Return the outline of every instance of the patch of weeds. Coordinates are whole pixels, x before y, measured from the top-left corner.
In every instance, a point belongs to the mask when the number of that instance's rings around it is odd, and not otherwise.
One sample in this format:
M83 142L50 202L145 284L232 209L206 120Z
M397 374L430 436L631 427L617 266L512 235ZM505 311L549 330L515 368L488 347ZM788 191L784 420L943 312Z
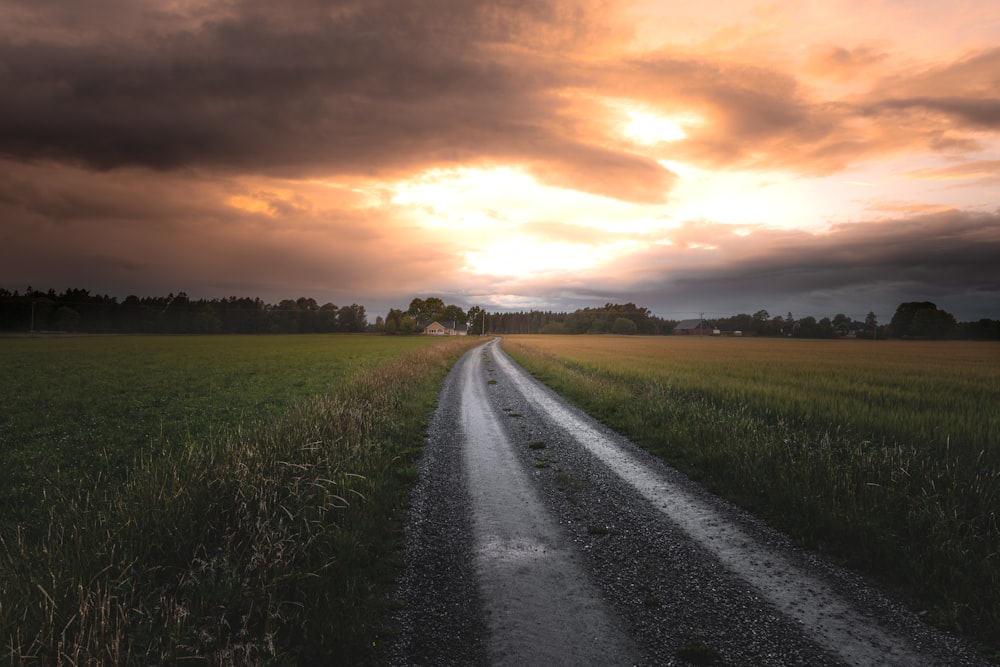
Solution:
M514 412L510 412L509 411L508 416L516 418L517 418L524 416L520 413Z
M541 440L537 440L529 443L529 449L538 450L546 448L546 443Z
M611 531L607 526L600 524L589 525L587 531L589 535L600 535L598 536L608 535Z
M497 380L490 379L488 382L489 385L495 385L497 384Z
M678 658L696 665L716 665L721 664L721 657L717 650L700 640L696 640L682 646L677 650L676 655Z
M550 461L547 459L541 459L536 461L535 468L544 469L550 467Z
M396 472L397 476L402 480L408 482L414 482L419 478L420 474L419 468L414 465L410 465L406 466L397 467Z
M556 474L556 481L558 490L571 492L578 490L581 486L580 482L568 473L560 469Z

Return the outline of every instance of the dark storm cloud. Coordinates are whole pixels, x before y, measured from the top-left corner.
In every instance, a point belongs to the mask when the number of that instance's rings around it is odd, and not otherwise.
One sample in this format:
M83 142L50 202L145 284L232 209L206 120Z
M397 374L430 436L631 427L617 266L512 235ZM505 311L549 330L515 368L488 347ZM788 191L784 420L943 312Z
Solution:
M828 316L857 307L891 314L900 302L929 299L961 318L1000 317L1000 274L997 270L997 259L1000 255L1000 213L980 214L952 211L944 213L876 223L840 224L823 235L793 230L764 230L740 237L720 225L679 231L678 241L704 237L713 239L716 247L704 250L695 258L671 245L635 256L615 266L602 291L589 290L592 298L637 300L664 313L718 310L729 313L753 312L761 308L777 311L792 310L802 315Z
M337 191L321 186L290 194L221 179L196 179L184 174L166 174L152 180L144 170L121 169L110 173L96 173L54 165L21 165L0 161L0 285L7 289L80 287L121 297L131 294L147 296L186 291L190 296L212 298L231 294L257 296L272 300L302 296L352 301L395 293L416 276L434 282L452 274L453 247L395 219L392 208L373 214L358 206L349 188ZM239 208L244 200L252 205L249 209Z
M98 186L86 172L33 165L21 165L0 161L0 205L7 205L18 212L18 217L61 226L90 221L127 222L182 220L200 213L211 196L204 188L214 181L204 176L192 186L185 175L173 178L163 175L157 179L149 179L146 174L133 171L119 171L113 179L102 180Z
M102 14L89 15L69 4L20 5L24 25L53 23L66 27L65 36L36 29L39 39L0 39L0 155L25 160L49 159L83 164L98 170L140 165L162 171L195 166L249 173L292 175L343 173L392 174L425 166L503 160L526 161L558 183L639 200L661 199L670 175L651 160L594 145L563 130L558 90L568 84L552 65L561 41L572 45L585 31L580 20L546 2L498 4L465 0L429 0L422 2L314 2L270 3L242 0L206 16L128 11L102 29ZM588 173L599 168L611 172L599 180Z
M957 314L1000 316L990 254L997 257L997 216L951 213L835 227L829 234L756 228L743 238L721 223L691 222L674 233L651 220L698 217L720 208L699 203L663 164L672 164L694 192L723 174L760 169L760 182L828 175L855 164L909 173L892 183L892 197L866 206L874 215L895 215L989 202L998 116L1000 49L937 53L937 47L900 54L890 41L869 47L824 30L820 47L793 24L773 43L690 42L666 29L654 52L639 52L615 0L6 0L0 3L0 287L75 287L122 295L178 292L210 297L231 293L277 298L311 296L362 301L390 295L458 294L568 310L610 301L632 301L670 313L764 308L826 315L856 303L892 307L901 300L931 298ZM515 276L465 275L463 266L502 234L519 232L535 240L601 246L614 239L642 249L605 270L520 272ZM542 184L630 201L605 210L624 231L601 232L576 225L587 200L531 187L509 207L488 194L498 167L526 173ZM687 137L667 142L627 131L633 111L676 122ZM844 216L841 205L819 198L803 227ZM406 205L406 183L426 184L429 201ZM449 177L452 171L479 175L475 189ZM471 225L479 218L512 221L510 228ZM739 15L719 7L720 26ZM846 174L842 180L874 180L870 173ZM534 213L527 197L549 197ZM490 213L477 216L478 197Z

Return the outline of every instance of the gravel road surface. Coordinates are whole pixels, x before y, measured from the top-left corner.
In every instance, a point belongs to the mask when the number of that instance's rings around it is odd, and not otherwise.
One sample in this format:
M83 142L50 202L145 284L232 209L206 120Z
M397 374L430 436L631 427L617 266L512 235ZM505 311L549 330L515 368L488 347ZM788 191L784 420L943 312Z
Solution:
M385 648L391 665L989 665L960 640L936 631L858 577L813 554L796 549L787 538L715 496L562 400L512 361L495 340L466 353L446 378L421 462L421 477L413 493L404 575L400 587L399 635Z

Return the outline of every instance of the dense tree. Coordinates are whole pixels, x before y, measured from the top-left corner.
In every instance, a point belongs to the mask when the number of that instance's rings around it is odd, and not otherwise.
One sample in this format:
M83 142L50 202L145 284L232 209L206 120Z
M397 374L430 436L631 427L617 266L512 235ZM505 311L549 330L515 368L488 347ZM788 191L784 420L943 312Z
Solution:
M331 302L327 302L320 307L316 313L316 326L318 332L327 333L339 331L338 316L339 310L337 306Z
M611 329L611 333L622 335L633 335L638 332L638 328L635 322L631 319L623 317L617 317L613 323Z
M301 313L297 301L290 299L280 300L277 306L269 311L272 332L301 333Z
M406 312L406 314L412 317L416 317L420 315L420 314L424 308L424 300L418 297L412 299Z
M483 335L485 332L485 311L478 306L472 306L467 313L467 320L469 324L469 335Z
M60 306L55 310L54 317L56 328L60 330L74 332L78 330L80 316L77 311L67 306Z
M916 312L910 326L910 334L915 337L935 339L941 339L946 338L956 324L955 318L948 312L938 309L923 309Z
M401 319L404 317L404 313L398 309L390 309L385 319L385 326L384 330L386 334L394 335L400 332Z
M357 304L352 304L349 306L345 306L339 309L337 313L337 323L339 331L348 332L361 332L365 331L368 325L365 308Z
M836 332L829 318L824 318L818 322L813 316L806 316L793 325L792 336L800 338L836 338Z
M787 320L779 315L772 318L767 310L757 310L753 315L743 313L727 318L718 318L709 322L724 332L734 332L739 331L741 335L764 336L776 336L793 333L794 319Z
M891 334L896 337L903 338L915 337L920 338L941 339L946 337L956 325L955 318L949 313L943 310L939 310L934 303L927 301L921 302L904 302L899 305L890 323Z
M580 309L572 313L558 313L538 311L489 314L490 325L489 330L494 333L535 333L560 331L568 334L601 333L610 332L618 318L630 320L636 325L637 333L647 335L666 334L671 332L674 323L655 317L648 309L639 307L634 304L607 304L602 307Z
M734 332L739 331L742 335L759 333L759 321L750 315L743 313L732 317L715 319L712 323L715 327L725 332Z
M426 299L414 298L411 302L407 314L414 318L418 323L427 323L439 319L443 319L444 313L446 307L444 301L438 297L429 297Z
M877 316L873 311L869 311L866 317L863 330L859 335L859 337L873 339L878 338L879 334L878 320Z
M984 319L973 322L967 322L958 324L953 332L954 338L973 340L1000 340L1000 320Z
M831 318L825 317L820 319L817 324L818 328L819 337L830 338L836 338L838 334L836 329L833 324Z
M400 321L398 332L402 334L410 334L417 333L419 328L416 320L411 315L403 315Z
M391 309L385 319L385 332L390 334L401 333L421 333L420 328L435 321L450 325L467 326L475 323L475 331L471 326L467 333L471 335L480 335L482 326L482 308L474 307L467 313L459 305L447 304L439 297L418 298L411 299L408 309L405 313L396 309ZM412 326L408 325L405 332L400 318L404 316L410 317L413 321Z
M454 305L448 305L443 308L443 310L433 318L444 322L462 324L467 324L467 316L464 310L458 306Z
M785 321L780 315L776 315L765 323L761 325L760 335L765 336L779 336L783 334L785 327Z

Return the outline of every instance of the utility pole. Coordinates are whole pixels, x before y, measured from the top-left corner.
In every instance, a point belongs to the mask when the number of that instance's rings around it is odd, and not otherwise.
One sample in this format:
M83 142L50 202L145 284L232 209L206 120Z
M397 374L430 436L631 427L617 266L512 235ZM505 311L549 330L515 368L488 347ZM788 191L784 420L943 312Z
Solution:
M700 319L698 326L699 333L699 337L703 336L703 328L702 326L704 322L704 312L700 312L699 315L699 321Z

